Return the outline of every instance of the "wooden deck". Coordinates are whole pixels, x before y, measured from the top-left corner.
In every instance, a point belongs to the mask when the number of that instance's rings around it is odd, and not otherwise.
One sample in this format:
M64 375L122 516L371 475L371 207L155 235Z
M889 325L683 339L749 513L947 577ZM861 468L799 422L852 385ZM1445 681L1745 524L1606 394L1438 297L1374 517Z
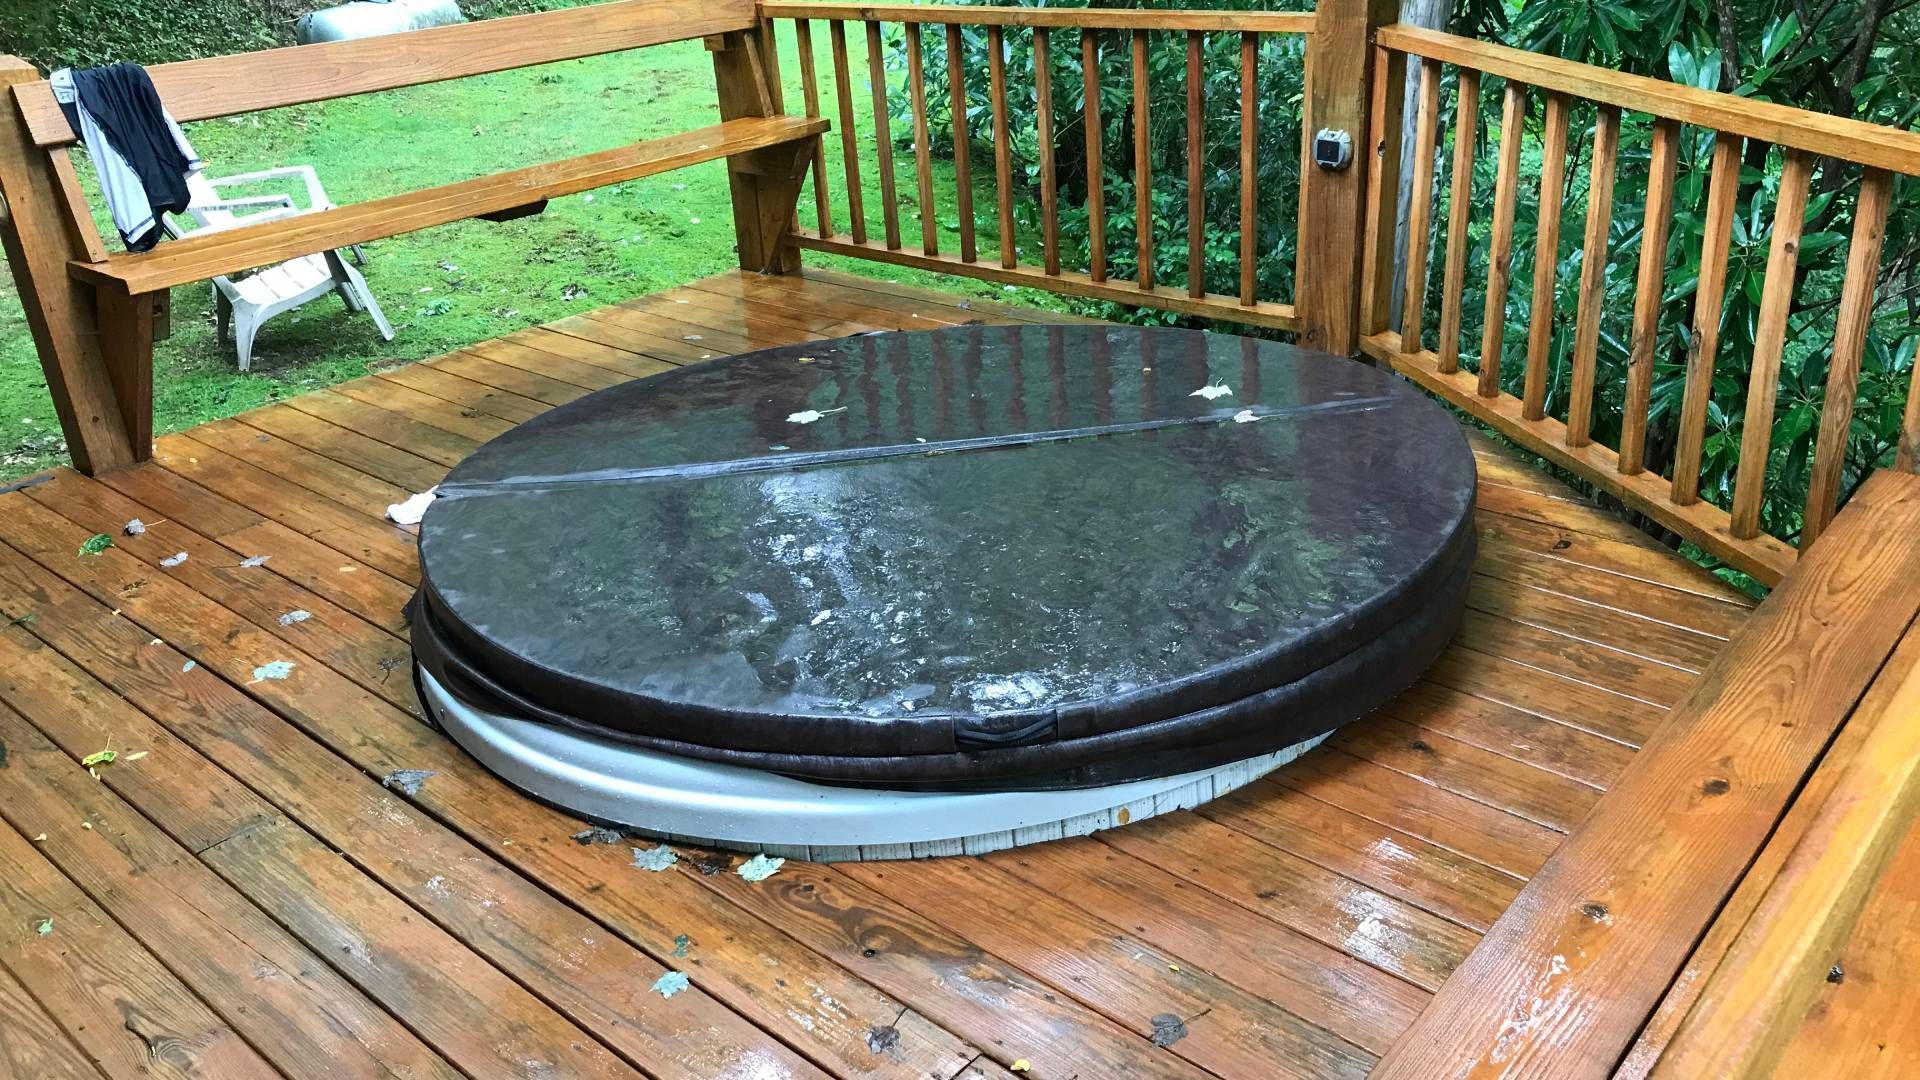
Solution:
M688 849L665 873L635 868L628 846L577 843L580 822L514 794L419 719L401 613L416 575L412 536L381 516L494 434L581 394L712 355L866 330L1050 317L812 270L802 278L714 277L159 439L154 462L92 480L68 471L0 498L0 1074L14 1075L786 1076L1035 1077L1362 1075L1393 1045L1749 618L1751 602L1490 444L1479 440L1481 549L1469 613L1456 645L1411 693L1283 772L1205 807L1090 837L974 858L830 867L792 862L759 884L729 872L736 859ZM1874 925L1912 940L1910 891ZM431 771L415 795L381 786L398 769ZM691 986L669 997L653 988L667 970L686 972ZM110 747L118 759L87 769L85 758ZM115 546L80 554L97 532Z

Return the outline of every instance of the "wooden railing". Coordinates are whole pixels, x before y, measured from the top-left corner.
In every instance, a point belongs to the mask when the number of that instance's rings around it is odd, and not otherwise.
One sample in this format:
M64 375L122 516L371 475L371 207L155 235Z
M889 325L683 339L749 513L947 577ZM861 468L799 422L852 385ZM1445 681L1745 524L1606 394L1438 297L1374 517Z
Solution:
M1814 178L1827 199L1853 193L1850 247L1830 340L1831 356L1799 542L1805 548L1829 523L1838 504L1863 348L1873 312L1883 235L1895 173L1920 173L1920 135L1621 73L1414 27L1393 24L1377 30L1373 113L1377 130L1398 131L1405 108L1414 110L1416 138L1411 201L1400 215L1395 185L1377 179L1398 174L1397 140L1388 140L1369 192L1370 232L1405 217L1405 246L1388 248L1404 267L1404 291L1395 296L1386 273L1370 269L1359 315L1363 349L1521 444L1583 478L1728 564L1772 585L1797 558L1796 547L1761 530L1761 508L1777 458L1772 444L1783 354L1802 281L1795 268ZM1769 161L1765 144L1779 148L1769 252L1755 321L1743 424L1723 424L1720 438L1738 437L1738 466L1726 509L1701 498L1702 457L1721 341L1736 202L1757 187L1741 170ZM1595 383L1622 122L1628 119L1652 125L1646 180L1620 428L1614 447L1595 441ZM1690 327L1669 325L1669 253L1677 170L1686 149L1712 142L1702 208L1704 226ZM1566 313L1557 306L1563 209L1568 201L1569 138L1576 109L1592 118L1590 131L1576 131L1590 160L1570 351L1560 358L1551 345ZM1523 373L1512 393L1506 332L1517 207L1524 187L1536 184L1538 211ZM1666 476L1649 467L1650 403L1657 364L1674 344L1684 351L1685 395L1671 421L1671 466ZM1442 87L1451 72L1455 105L1437 327L1428 323L1437 159L1443 144ZM1504 81L1498 128L1486 134L1497 160L1490 208L1471 197L1484 77ZM1478 215L1490 214L1482 332L1479 342L1461 340L1469 253ZM1407 63L1418 63L1417 100L1401 101ZM1539 135L1529 138L1526 114L1535 100L1544 103ZM1538 153L1539 175L1522 177L1523 145Z
M1273 329L1298 329L1295 306L1259 291L1263 233L1256 163L1260 111L1255 91L1265 36L1308 34L1315 16L1299 13L936 6L853 6L821 3L765 2L762 15L795 24L806 115L819 116L830 104L843 166L843 198L836 200L823 149L812 170L814 225L796 233L804 248ZM1238 38L1238 285L1236 293L1209 290L1203 243L1190 242L1184 282L1160 281L1156 266L1148 60L1149 35L1182 34L1186 49L1186 232L1190 238L1206 235L1207 36L1231 34ZM1131 153L1117 157L1133 167L1132 280L1111 276L1104 182L1110 159L1101 112L1101 56L1122 47L1131 55ZM1030 50L1034 61L1040 259L1022 260L1014 206L1016 185L1006 63L1010 50ZM1056 79L1070 80L1084 90L1085 205L1090 265L1073 269L1061 265L1061 187L1056 160L1061 144L1054 120ZM917 245L902 235L883 26L902 25L920 233ZM849 22L865 36L882 230L873 237L862 185L862 161L847 43ZM958 252L942 250L937 220L929 96L944 100L953 131L952 167L958 216ZM991 144L997 216L996 256L982 259L975 223L971 146L976 138ZM983 27L987 40L989 130L974 132L967 121L972 101L960 62L966 29ZM1056 33L1077 35L1077 70L1055 70ZM944 40L944 87L924 62L926 34ZM831 40L832 88L816 69L814 34L824 31Z

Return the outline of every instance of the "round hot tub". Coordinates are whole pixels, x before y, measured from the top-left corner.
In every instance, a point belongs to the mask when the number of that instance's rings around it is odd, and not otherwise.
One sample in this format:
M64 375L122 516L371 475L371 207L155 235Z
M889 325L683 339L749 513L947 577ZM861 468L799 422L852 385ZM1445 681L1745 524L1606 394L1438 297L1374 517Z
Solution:
M1474 458L1449 415L1396 377L1361 364L1268 342L1191 331L1096 325L1029 325L859 336L729 357L598 392L536 418L485 445L450 473L421 524L422 585L411 616L421 690L437 720L476 757L528 792L588 816L674 838L822 858L869 858L979 850L1089 831L1204 801L1277 767L1405 689L1446 646L1460 618L1473 552Z

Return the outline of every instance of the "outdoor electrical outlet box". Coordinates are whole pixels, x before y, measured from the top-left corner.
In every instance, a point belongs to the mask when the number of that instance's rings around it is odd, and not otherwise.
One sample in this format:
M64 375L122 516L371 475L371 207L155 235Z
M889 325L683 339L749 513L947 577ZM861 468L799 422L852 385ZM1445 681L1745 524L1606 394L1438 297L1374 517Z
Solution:
M1313 153L1314 161L1320 168L1332 171L1342 171L1352 163L1352 136L1348 131L1328 128L1323 128L1314 136Z

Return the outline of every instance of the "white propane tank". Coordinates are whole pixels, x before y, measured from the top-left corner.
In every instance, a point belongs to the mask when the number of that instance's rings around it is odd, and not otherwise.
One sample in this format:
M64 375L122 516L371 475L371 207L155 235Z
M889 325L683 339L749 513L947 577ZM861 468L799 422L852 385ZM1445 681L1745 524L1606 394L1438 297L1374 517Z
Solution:
M454 0L354 0L347 3L302 15L296 22L295 35L299 43L308 44L364 38L467 21Z

